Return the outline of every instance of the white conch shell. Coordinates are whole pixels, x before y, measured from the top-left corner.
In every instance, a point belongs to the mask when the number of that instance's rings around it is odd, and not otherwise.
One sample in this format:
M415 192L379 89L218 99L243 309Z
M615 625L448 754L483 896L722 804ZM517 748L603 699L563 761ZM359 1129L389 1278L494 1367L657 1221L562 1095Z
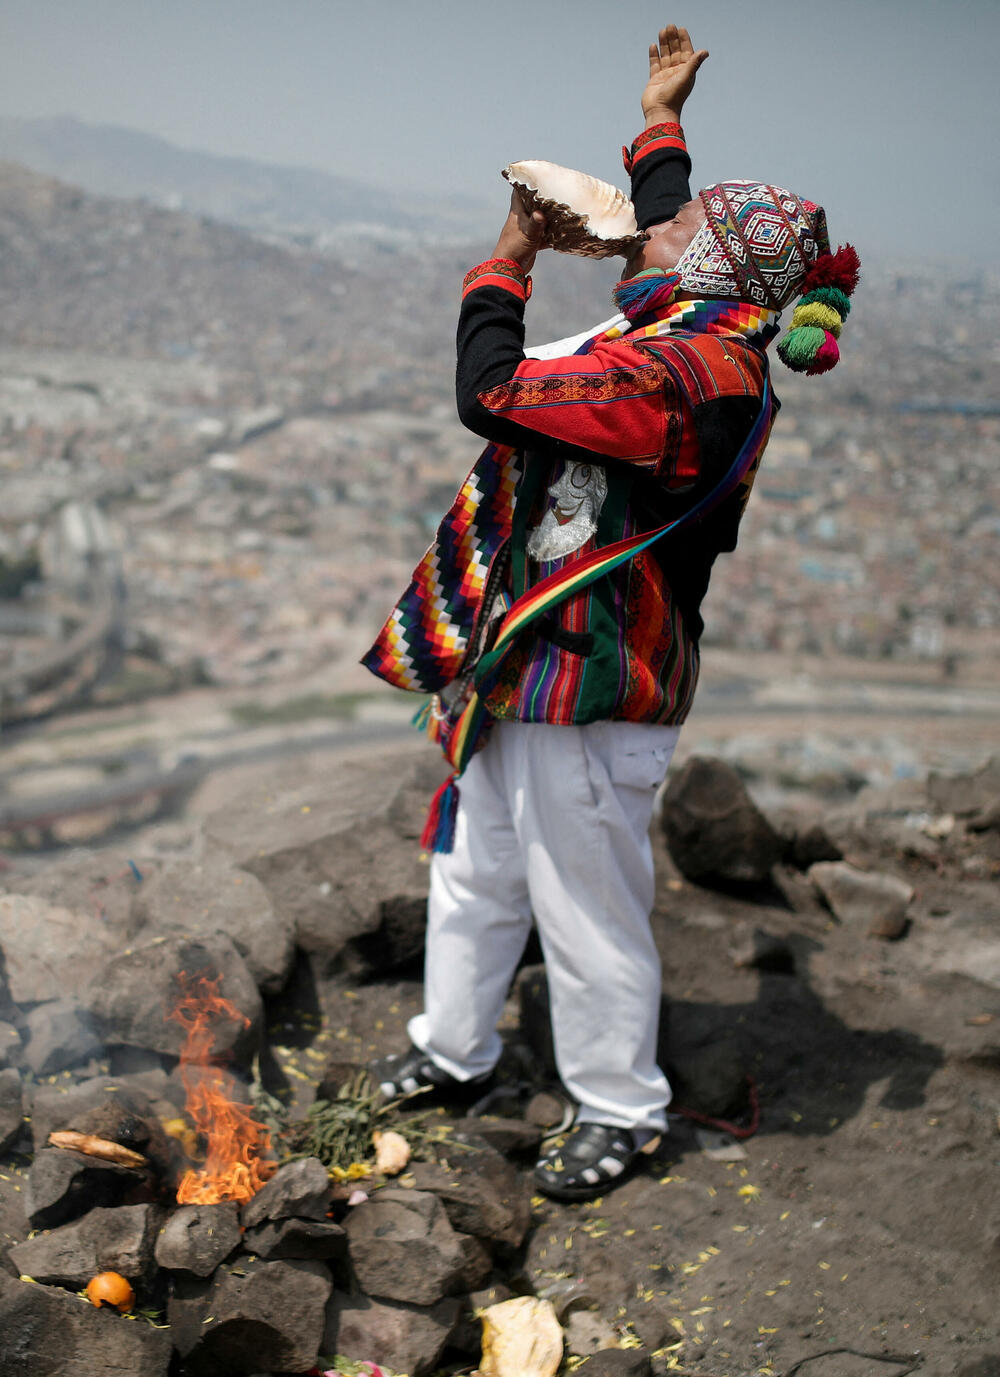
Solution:
M547 223L546 242L556 249L578 255L600 258L621 254L628 257L647 237L638 231L632 203L624 192L610 184L583 173L541 160L529 160L509 164L501 173L518 191L528 211L539 210L545 214Z
M480 1377L553 1377L560 1365L563 1354L563 1333L550 1300L523 1295L492 1306L479 1313L483 1326L482 1355L479 1368Z
M377 1170L386 1175L396 1175L402 1171L410 1161L411 1150L406 1138L394 1131L376 1131L372 1134L375 1151L375 1165Z

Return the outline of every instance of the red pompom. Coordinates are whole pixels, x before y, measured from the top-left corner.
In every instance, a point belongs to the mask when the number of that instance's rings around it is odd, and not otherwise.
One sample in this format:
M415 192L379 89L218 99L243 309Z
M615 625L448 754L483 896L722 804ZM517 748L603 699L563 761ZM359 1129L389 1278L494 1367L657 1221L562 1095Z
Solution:
M840 359L839 348L836 340L830 332L826 331L824 343L819 347L810 364L805 370L806 374L812 376L824 373L834 367Z
M835 253L828 253L820 255L806 273L803 285L803 292L826 286L839 288L849 296L855 289L859 279L861 263L857 253L852 245L848 244L838 248Z

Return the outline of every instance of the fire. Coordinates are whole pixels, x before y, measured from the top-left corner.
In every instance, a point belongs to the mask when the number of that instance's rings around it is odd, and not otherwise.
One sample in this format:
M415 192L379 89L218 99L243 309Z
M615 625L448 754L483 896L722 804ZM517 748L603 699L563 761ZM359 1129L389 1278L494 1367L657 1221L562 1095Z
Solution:
M266 1127L255 1120L247 1107L230 1099L227 1090L228 1078L213 1056L214 1028L221 1017L249 1025L249 1020L218 992L222 977L213 978L203 974L191 977L182 972L179 978L184 992L170 1017L187 1029L187 1036L180 1057L180 1072L187 1098L186 1109L196 1131L207 1139L206 1161L201 1168L187 1170L176 1192L178 1203L206 1204L227 1201L244 1202L252 1198L272 1173L275 1164L262 1159L271 1151L270 1136Z

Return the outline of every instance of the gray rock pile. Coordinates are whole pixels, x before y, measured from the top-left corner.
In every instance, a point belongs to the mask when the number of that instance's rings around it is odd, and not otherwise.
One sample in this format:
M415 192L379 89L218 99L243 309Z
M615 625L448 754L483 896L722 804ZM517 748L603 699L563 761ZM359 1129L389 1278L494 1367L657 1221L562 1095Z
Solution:
M196 853L185 861L73 855L35 875L16 874L0 901L0 1150L16 1175L17 1195L0 1189L0 1371L42 1377L58 1333L60 1373L306 1373L321 1355L351 1354L418 1377L450 1357L477 1356L476 1306L552 1281L553 1265L534 1236L526 1165L561 1116L543 967L524 966L514 989L504 1092L485 1116L449 1122L447 1134L392 1182L336 1185L314 1156L287 1162L247 1204L176 1204L185 1095L177 1065L185 1028L170 1015L185 979L210 974L236 1012L218 1025L216 1048L231 1099L248 1103L251 1068L289 1095L336 1097L355 1065L314 1039L322 1017L335 1009L354 1054L380 1047L383 1020L419 976L426 869L416 843L438 764L416 756L342 761L336 780L280 771L258 778L206 820ZM949 876L992 896L1000 866L1000 761L967 777L863 791L850 807L764 813L734 770L716 760L693 758L671 780L662 797L661 830L669 855L655 926L666 959L683 974L687 945L708 931L719 965L760 976L762 992L754 1016L674 994L662 1004L659 1050L675 1090L675 1105L712 1120L747 1124L754 1113L747 1078L798 1025L833 1038L826 1008L844 1010L875 968L902 1036L932 1036L941 1056L979 1067L1000 1056L1000 979L993 906L949 908ZM563 1319L569 1344L594 1373L648 1371L648 1354L607 1348L617 1340L609 1319L645 1284L622 1249L606 1293L584 1269ZM166 1328L126 1321L75 1296L97 1272L120 1272ZM68 1130L113 1142L138 1154L137 1164L52 1145L49 1134ZM637 1330L649 1348L664 1343L653 1306Z

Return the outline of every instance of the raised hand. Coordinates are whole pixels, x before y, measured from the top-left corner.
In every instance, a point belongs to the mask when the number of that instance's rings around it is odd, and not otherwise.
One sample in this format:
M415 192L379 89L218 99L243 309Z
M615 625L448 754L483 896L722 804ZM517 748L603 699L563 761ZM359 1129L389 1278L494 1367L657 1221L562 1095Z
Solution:
M707 49L694 52L687 29L669 25L660 30L657 43L649 45L649 79L642 96L642 107L647 127L657 123L679 122L684 104L693 88L698 70L709 55Z

